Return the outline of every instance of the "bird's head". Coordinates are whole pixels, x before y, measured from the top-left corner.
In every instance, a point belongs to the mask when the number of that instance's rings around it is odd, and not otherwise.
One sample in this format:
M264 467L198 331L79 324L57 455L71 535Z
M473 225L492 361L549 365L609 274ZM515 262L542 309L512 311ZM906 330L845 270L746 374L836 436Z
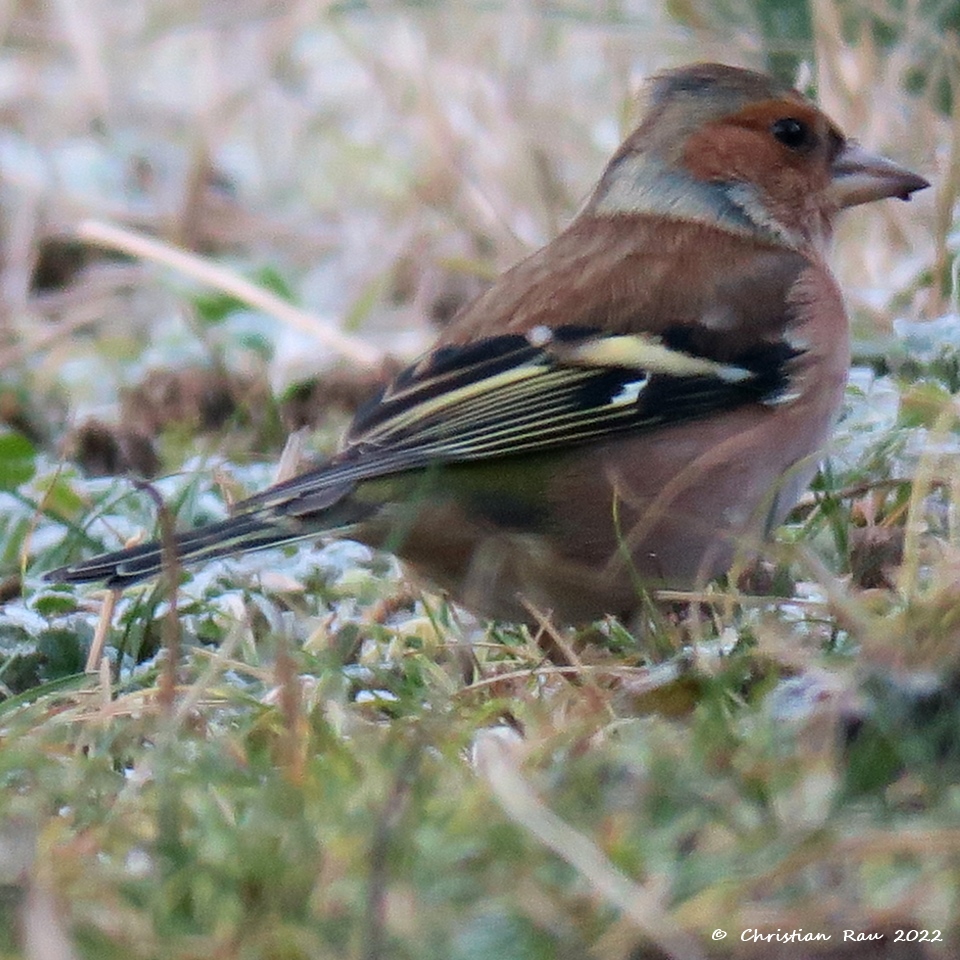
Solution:
M613 157L587 207L588 212L610 215L643 213L708 222L738 233L753 234L794 248L819 243L829 236L833 218L840 209L887 197L909 198L912 193L929 185L927 181L881 156L870 154L845 136L817 106L793 88L763 73L717 64L699 64L661 73L650 82L646 116Z

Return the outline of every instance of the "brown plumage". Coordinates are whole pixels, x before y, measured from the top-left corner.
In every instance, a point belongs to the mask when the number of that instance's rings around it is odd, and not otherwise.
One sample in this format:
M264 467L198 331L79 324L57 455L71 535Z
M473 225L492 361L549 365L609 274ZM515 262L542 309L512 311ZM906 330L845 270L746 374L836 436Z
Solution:
M729 568L737 552L751 553L793 505L809 479L841 404L849 358L847 319L840 294L824 259L834 217L845 207L920 190L927 181L848 142L825 115L796 91L762 74L707 63L665 73L651 82L648 115L612 158L584 209L558 238L510 270L449 324L435 348L359 414L341 453L317 469L240 504L237 518L183 536L179 550L186 561L335 530L395 552L424 576L482 615L527 619L526 602L566 623L634 612L645 588L697 586ZM54 579L133 582L158 570L159 552L152 544L53 572Z

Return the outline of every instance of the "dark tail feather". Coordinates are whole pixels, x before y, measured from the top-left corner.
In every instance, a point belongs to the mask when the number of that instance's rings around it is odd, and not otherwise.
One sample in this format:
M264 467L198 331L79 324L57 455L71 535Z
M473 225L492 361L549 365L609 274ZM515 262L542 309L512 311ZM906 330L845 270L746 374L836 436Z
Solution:
M274 517L268 519L254 514L239 516L176 535L174 541L179 560L185 564L222 557L237 552L255 550L315 536L321 531L317 527L294 522L286 524ZM44 574L44 580L69 583L102 582L111 587L122 588L159 574L163 566L163 551L160 541L153 542L95 557L89 560L57 569Z

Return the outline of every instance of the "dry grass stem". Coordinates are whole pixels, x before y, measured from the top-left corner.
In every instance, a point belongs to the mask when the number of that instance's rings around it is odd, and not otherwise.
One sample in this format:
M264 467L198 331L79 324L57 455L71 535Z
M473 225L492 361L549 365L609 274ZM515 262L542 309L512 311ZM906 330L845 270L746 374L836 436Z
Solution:
M520 772L512 749L495 733L481 732L474 743L478 770L490 786L502 807L511 818L556 854L580 872L602 898L621 912L646 936L674 960L707 960L695 938L682 931L667 919L668 912L660 897L642 885L636 883L611 864L597 845L585 835L575 830L544 805Z
M235 297L253 308L268 313L289 326L312 337L333 353L363 367L378 367L385 359L383 352L363 341L343 333L332 322L325 322L315 315L297 308L270 291L205 258L128 229L89 219L78 226L76 233L80 239L170 268L203 284Z

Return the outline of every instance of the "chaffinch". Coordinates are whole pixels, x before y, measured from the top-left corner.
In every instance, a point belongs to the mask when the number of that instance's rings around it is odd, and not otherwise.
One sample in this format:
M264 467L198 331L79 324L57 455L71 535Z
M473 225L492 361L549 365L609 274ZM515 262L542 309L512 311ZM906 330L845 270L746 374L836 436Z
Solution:
M929 182L848 140L819 109L794 89L764 74L718 64L698 64L662 73L650 82L647 115L611 159L586 205L561 236L511 269L455 317L429 353L398 376L358 412L338 453L325 463L242 502L229 519L177 535L176 549L185 564L334 532L392 552L468 608L487 617L528 620L530 604L562 623L581 623L610 614L628 617L641 606L644 589L694 587L728 570L739 550L752 551L795 503L815 469L817 456L841 406L849 359L847 316L824 256L835 216L841 209L887 197L907 198ZM49 580L104 581L115 588L135 583L161 570L161 548L152 542L52 571Z

